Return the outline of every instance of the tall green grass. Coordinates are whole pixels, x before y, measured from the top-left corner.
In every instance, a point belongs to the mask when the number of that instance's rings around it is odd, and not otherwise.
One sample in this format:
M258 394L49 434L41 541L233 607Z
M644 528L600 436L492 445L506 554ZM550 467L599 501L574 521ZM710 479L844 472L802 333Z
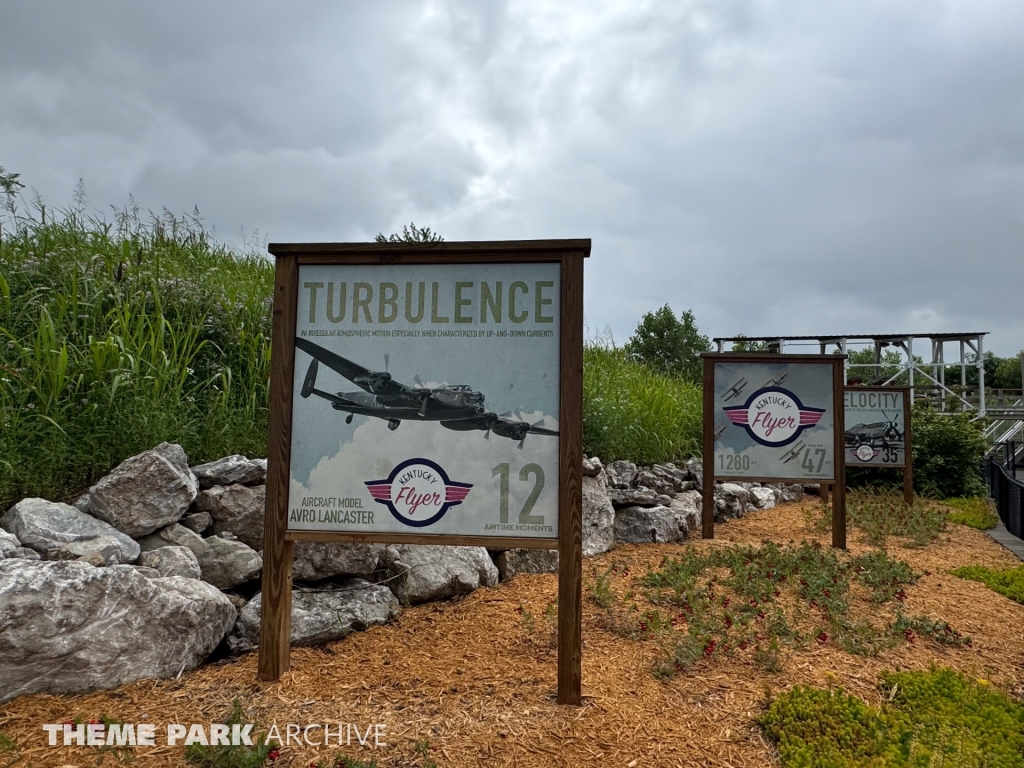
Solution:
M598 339L588 343L584 350L584 451L605 461L624 459L643 464L682 460L701 453L702 417L702 396L700 387L676 378L657 373L642 364L628 359L623 351L607 340Z
M59 499L82 489L125 458L165 440L181 443L192 461L208 460L230 452L264 455L266 443L272 263L254 254L240 256L214 241L196 217L178 218L167 213L144 218L136 207L119 211L113 223L85 216L81 207L54 214L38 203L30 216L14 216L12 210L0 223L0 508L29 494Z

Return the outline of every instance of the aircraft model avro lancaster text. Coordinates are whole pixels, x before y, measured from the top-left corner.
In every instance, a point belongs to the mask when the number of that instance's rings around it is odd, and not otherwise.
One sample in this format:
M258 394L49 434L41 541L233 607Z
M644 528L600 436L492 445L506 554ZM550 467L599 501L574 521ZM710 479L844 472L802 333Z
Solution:
M486 439L492 434L518 441L521 449L528 433L558 436L558 431L539 426L540 422L531 424L519 418L508 418L511 414L498 414L488 411L484 403L485 395L467 385L424 386L418 375L414 376L415 388L399 383L386 371L372 371L306 339L296 337L295 346L312 356L300 393L303 398L315 395L329 401L334 409L347 412L346 423L350 423L356 414L370 416L386 420L390 430L396 430L403 420L437 421L445 428L456 431L484 431ZM315 385L320 361L364 391L333 394L317 389ZM386 368L388 355L384 355Z

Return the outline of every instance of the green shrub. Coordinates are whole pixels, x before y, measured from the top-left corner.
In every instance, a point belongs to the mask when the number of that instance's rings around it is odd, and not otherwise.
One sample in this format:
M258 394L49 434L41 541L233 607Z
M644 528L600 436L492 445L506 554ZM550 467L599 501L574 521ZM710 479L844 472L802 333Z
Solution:
M0 508L26 495L59 499L84 488L123 459L166 440L181 443L192 461L199 462L234 453L265 456L266 444L272 263L258 255L240 256L213 241L197 219L177 219L167 214L144 222L136 209L120 213L115 224L84 217L78 209L54 215L41 207L35 217L7 217L0 228Z
M605 461L624 459L643 464L685 460L688 456L701 454L702 398L700 387L677 378L657 373L647 366L629 359L623 350L608 342L593 341L584 348L584 396L583 411L584 451Z
M1003 569L995 569L982 566L965 566L952 571L953 575L966 579L981 582L991 589L1019 603L1024 603L1024 565Z
M884 704L874 708L848 693L796 686L774 700L760 722L768 737L776 744L784 768L883 766L894 768L917 766L986 766L997 767L1024 766L1024 707L981 681L976 681L947 668L926 672L884 673L880 685Z
M992 501L986 497L974 497L945 499L944 503L956 510L948 514L949 519L953 522L980 530L987 530L993 528L999 521L998 515L994 512Z
M916 404L912 411L913 465L915 491L923 495L943 498L981 496L985 491L981 475L981 463L986 450L986 445L979 422L972 422L967 413L941 414L926 406Z

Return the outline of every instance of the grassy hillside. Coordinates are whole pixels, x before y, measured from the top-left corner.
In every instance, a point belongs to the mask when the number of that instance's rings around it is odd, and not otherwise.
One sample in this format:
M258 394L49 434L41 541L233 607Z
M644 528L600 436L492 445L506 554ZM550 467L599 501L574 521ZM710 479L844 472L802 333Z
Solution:
M0 509L27 495L69 499L125 458L165 440L181 443L193 462L208 460L231 453L265 456L273 265L260 254L237 255L210 237L197 219L164 215L146 220L133 210L122 211L112 223L87 218L75 210L54 213L40 209L34 217L6 218L0 227ZM585 350L584 448L606 460L624 458L643 463L685 458L700 449L700 388L650 371L610 345L596 342Z
M77 210L55 215L41 208L33 218L5 219L0 235L0 501L5 505L28 494L59 498L82 489L126 457L166 440L182 443L191 460L208 460L234 451L259 455L265 451L272 263L256 256L239 256L215 243L197 221L165 215L145 221L136 210L123 211L113 224L84 218Z

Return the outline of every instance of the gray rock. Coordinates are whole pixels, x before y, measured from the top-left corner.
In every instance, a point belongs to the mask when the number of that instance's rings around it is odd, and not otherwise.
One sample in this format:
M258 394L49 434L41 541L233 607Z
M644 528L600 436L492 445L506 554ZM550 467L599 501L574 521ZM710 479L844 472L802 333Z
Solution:
M73 506L84 513L89 513L90 503L90 494L87 492L82 495L74 502Z
M191 470L197 478L201 489L207 489L216 486L266 484L266 459L249 459L241 455L232 455L208 463L192 467Z
M102 549L110 544L110 540L116 542L116 553L110 554L109 563L132 563L139 555L139 545L128 536L108 524L80 511L72 506L36 498L27 498L17 503L0 518L0 527L15 535L22 545L36 551L49 560L74 558L94 549L85 548L76 555L65 549L67 545L78 544L102 537L104 541L93 546Z
M683 491L672 500L671 509L677 514L684 525L687 532L700 531L702 527L702 510L703 504L702 493L695 491Z
M244 543L256 550L262 549L264 532L265 516L266 485L249 487L237 484L226 486L215 486L199 493L196 499L196 507L199 511L209 514L213 521L210 530L215 535L225 531L233 533Z
M805 495L804 488L802 485L796 484L794 485L787 485L782 488L781 495L781 501L784 503L793 503L802 500Z
M187 476L198 486L198 480L189 468L187 457L182 447L178 444L164 442L151 449L155 452L167 459L178 471Z
M228 599L212 586L190 579L147 579L134 567L121 564L102 569L76 562L19 562L0 560L0 702L33 693L64 694L106 689L144 678L173 677L198 666L220 642L235 619L235 610Z
M495 586L499 580L499 574L486 549L482 547L445 546L433 545L388 545L381 555L381 563L387 569L390 580L389 585L402 604L406 605L447 598L469 593L482 586Z
M348 544L329 542L300 541L294 543L293 578L298 580L315 581L342 575L363 575L371 573L377 568L378 561L384 550L384 544Z
M690 479L694 484L695 490L703 491L703 468L701 460L695 457L692 457L686 461L686 466Z
M589 458L584 455L583 462L583 476L592 477L596 477L603 469L602 463L598 457L593 457Z
M234 593L226 592L224 593L235 607L239 611L246 606L249 601L243 597Z
M723 501L722 512L727 518L740 518L746 512L746 506L750 500L750 492L738 484L732 483L722 483L715 486L716 513L719 509L718 500Z
M337 586L316 589L300 588L293 590L291 616L291 644L297 646L315 646L341 639L353 632L386 623L400 612L399 602L388 588L354 577ZM244 653L255 649L259 643L260 615L262 594L258 594L240 610L238 620L228 638L228 645L233 653Z
M635 506L617 510L615 520L615 538L618 543L666 543L678 541L686 536L687 529L685 520L671 508L662 506L650 507Z
M589 556L610 550L614 545L614 521L615 513L605 483L605 474L602 473L595 477L584 477L582 481L582 555Z
M607 476L607 483L609 488L623 489L632 487L634 479L637 473L637 467L631 462L623 460L618 460L610 463L605 466L605 472Z
M9 559L17 559L38 561L42 559L40 553L25 547L20 547L9 551L6 553L5 557Z
M232 541L219 536L204 539L204 546L201 552L195 553L199 563L202 580L222 589L229 589L256 578L260 574L263 562L258 553L241 541Z
M189 548L181 546L165 546L152 550L143 552L138 559L138 566L155 569L161 577L179 576L186 578L201 579L201 568L197 557Z
M558 573L559 561L558 550L534 549L519 548L500 552L495 559L501 581L508 581L518 573Z
M184 453L179 446L163 444L157 448L127 459L90 489L89 513L132 537L144 536L181 518L196 497L198 489L195 479L186 466L181 468Z
M756 509L772 509L776 504L775 490L764 487L759 487L750 489L750 502Z
M134 565L133 568L139 573L147 578L163 578L163 575L155 568L144 566Z
M97 566L106 566L135 561L135 558L124 559L136 550L133 549L126 553L123 542L109 535L103 535L93 538L71 542L61 545L53 559L62 560L71 560L80 559Z
M179 520L179 524L192 531L197 534L201 534L211 526L213 521L209 513L205 512L200 512L186 515Z
M138 542L143 552L155 550L167 546L181 546L189 548L197 558L205 551L206 543L204 539L192 531L179 524L172 524L150 535L140 538Z
M10 552L21 547L21 543L15 535L1 528L0 529L0 557Z
M638 487L640 488L619 489L613 488L608 491L608 496L612 504L616 508L621 508L633 506L646 506L650 507L658 504L657 498L659 495L654 489Z
M670 495L666 494L660 494L655 497L656 505L661 506L669 506L671 502L675 495L675 493Z
M801 487L805 495L821 496L821 484L803 484Z
M675 494L675 484L672 478L663 475L663 474L644 469L638 472L634 480L637 491L644 489L649 489L660 495Z

